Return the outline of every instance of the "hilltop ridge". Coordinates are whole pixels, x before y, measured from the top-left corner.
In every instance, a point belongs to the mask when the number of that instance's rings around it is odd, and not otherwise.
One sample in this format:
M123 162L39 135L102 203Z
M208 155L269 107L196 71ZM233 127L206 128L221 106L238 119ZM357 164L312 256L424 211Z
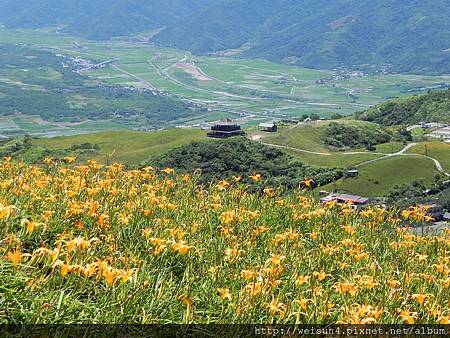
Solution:
M355 116L360 119L390 126L392 125L413 124L423 121L439 122L443 123L445 122L450 123L450 89L443 91L435 91L427 94L397 99L389 100L365 111L356 113Z

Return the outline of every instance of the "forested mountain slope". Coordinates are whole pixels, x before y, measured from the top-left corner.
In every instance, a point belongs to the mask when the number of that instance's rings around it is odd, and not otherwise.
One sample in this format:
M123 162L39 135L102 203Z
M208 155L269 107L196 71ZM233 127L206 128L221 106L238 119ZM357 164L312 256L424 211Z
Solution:
M340 66L356 68L378 67L389 63L394 71L417 73L450 73L450 7L447 0L382 0L378 1L362 0L192 0L98 0L94 1L80 0L3 0L0 16L0 23L10 27L22 27L33 28L60 25L61 31L93 39L108 39L115 36L130 35L144 31L160 31L151 41L161 45L175 47L202 54L244 47L242 56L290 63L312 68L334 68Z
M193 16L187 17L168 28L155 38L156 42L166 45L172 45L198 53L205 53L239 47L249 42L251 47L243 55L249 57L260 57L275 61L287 61L303 66L315 68L331 68L343 65L353 66L392 64L394 70L404 72L450 72L450 8L448 1L440 0L411 1L391 0L372 1L366 0L282 0L278 1L258 0L232 0L200 12Z
M36 28L59 25L63 26L62 31L92 39L108 39L115 36L128 35L143 31L156 29L173 23L184 16L190 15L201 8L213 4L218 0L167 0L163 2L156 0L58 0L3 0L2 9L0 13L0 22L10 27L21 28Z

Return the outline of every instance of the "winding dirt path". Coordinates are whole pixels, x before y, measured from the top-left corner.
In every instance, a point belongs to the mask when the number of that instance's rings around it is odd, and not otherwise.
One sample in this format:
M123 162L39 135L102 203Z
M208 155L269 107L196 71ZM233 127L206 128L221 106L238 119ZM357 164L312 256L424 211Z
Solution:
M409 149L417 145L416 143L411 143L407 145L399 151L395 153L389 154L383 154L386 155L379 158L363 162L355 166L360 166L372 163L378 161L386 159L395 156L399 156L404 155L411 156L416 154L405 154Z
M303 149L286 146L274 144L269 143L261 142L261 144L272 147L286 149L295 151L300 152L318 155L323 156L329 156L337 154L348 155L368 154L372 154L385 155L384 153L370 152L349 152L329 153L311 151ZM261 141L261 138L257 139Z
M371 154L384 155L380 157L370 160L354 165L354 167L359 167L396 156L420 156L428 159L433 161L437 170L448 177L450 177L450 173L446 172L441 163L436 159L429 156L418 154L410 154L406 153L409 149L417 145L417 143L410 143L396 153L388 154L376 152L343 152L337 154L346 155ZM316 152L303 149L280 145L262 142L261 142L263 137L260 134L258 138L252 137L252 140L259 141L264 145L272 147L277 148L285 149L299 152L311 154L322 156L330 156L336 153L330 153Z

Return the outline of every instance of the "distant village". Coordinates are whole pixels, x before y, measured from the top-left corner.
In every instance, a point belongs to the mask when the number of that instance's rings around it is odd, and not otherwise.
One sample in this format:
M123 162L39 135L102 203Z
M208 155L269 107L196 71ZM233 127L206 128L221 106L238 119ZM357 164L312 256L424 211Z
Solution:
M71 68L75 72L79 74L86 71L100 69L104 68L110 65L119 60L116 58L108 60L103 62L97 63L91 60L80 58L82 57L67 57L61 54L58 54L55 56L64 58L64 61L62 63L63 68Z
M336 70L336 74L326 77L322 78L316 81L316 84L325 84L333 82L335 82L343 80L348 80L354 78L360 78L366 76L367 74L361 71L345 70Z
M386 75L391 74L390 68L393 66L388 64L384 64L380 66L371 65L373 66L364 67L364 69L369 68L366 71L349 69L345 67L339 67L334 69L335 74L327 77L322 78L316 81L316 84L326 84L339 81L346 80L350 80L356 78L360 78L375 74L376 75Z

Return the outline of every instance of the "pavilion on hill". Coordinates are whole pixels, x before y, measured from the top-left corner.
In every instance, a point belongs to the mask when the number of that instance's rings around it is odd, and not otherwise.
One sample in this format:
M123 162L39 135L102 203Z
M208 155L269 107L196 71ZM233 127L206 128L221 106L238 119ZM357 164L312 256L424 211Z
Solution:
M226 122L222 122L218 123L211 127L211 131L207 135L208 137L217 138L227 138L237 136L241 136L245 135L245 132L241 129L240 125L230 121L224 121Z

